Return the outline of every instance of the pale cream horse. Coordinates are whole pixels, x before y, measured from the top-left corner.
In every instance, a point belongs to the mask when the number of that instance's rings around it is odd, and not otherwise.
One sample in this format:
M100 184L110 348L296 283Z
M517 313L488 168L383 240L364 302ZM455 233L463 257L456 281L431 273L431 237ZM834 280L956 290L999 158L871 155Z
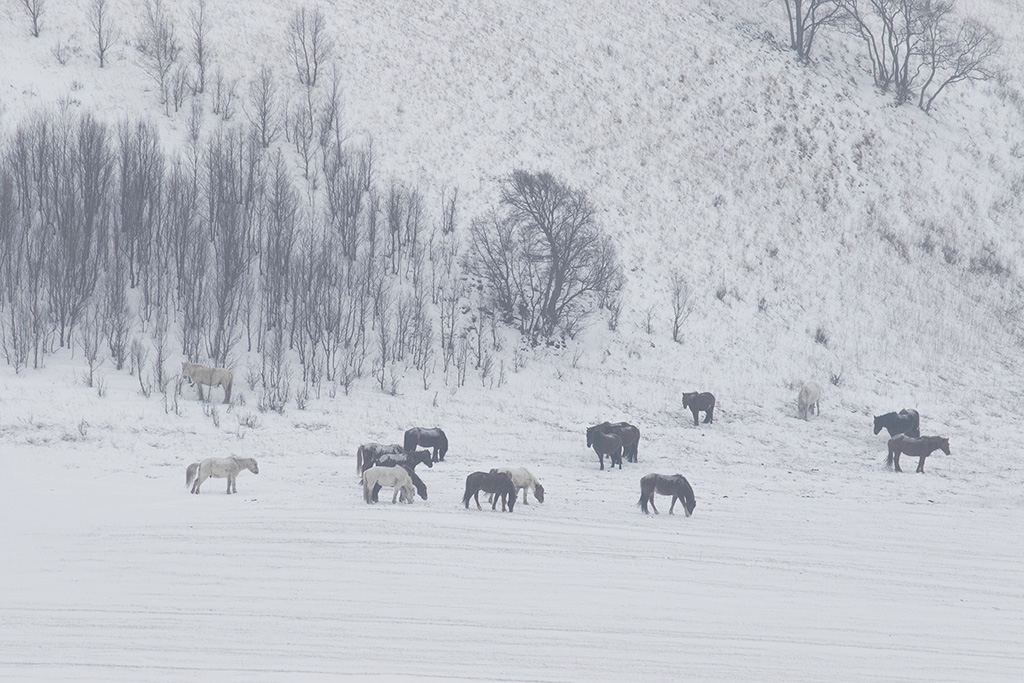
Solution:
M528 492L532 492L539 503L544 503L544 488L536 478L525 468L516 468L502 467L492 469L491 472L496 472L508 475L512 482L515 488L516 495L518 495L519 490L523 490L523 504L528 506L528 501L527 496ZM493 503L494 494L490 494L489 501Z
M365 503L371 503L374 486L378 484L382 487L394 486L393 504L397 501L399 494L403 495L403 501L411 504L415 495L415 488L409 472L403 466L381 467L374 466L364 471L362 476L364 499Z
M227 494L237 493L235 484L237 476L242 470L246 469L256 474L260 473L256 462L254 458L229 457L227 458L208 458L200 462L190 464L186 471L186 486L191 486L191 493L198 495L201 484L208 478L227 478Z
M820 415L820 407L819 403L820 393L820 386L815 382L811 381L804 384L801 389L798 396L798 412L800 417L805 420L809 420L809 413L815 413Z
M230 403L233 380L233 375L230 370L223 368L213 368L196 363L182 362L182 376L196 386L201 400L203 399L202 384L212 387L219 386L225 391L224 404Z

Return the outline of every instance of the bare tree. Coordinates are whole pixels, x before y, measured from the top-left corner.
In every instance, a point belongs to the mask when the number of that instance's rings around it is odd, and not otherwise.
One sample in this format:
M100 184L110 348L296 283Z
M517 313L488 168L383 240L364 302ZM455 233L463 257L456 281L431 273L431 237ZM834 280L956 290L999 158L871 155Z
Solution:
M289 51L293 59L300 83L311 88L315 86L321 69L330 59L333 53L334 43L327 33L326 16L319 6L311 9L304 6L295 10L289 22L288 30L289 36Z
M675 342L680 342L680 333L682 325L692 312L691 292L690 287L682 273L674 273L671 278L671 298L673 319L672 326L672 337Z
M923 54L925 81L921 87L918 104L924 111L929 112L934 101L943 90L950 85L964 81L984 81L995 77L996 71L990 64L1001 49L1000 41L989 27L971 20L962 21L955 30L951 30L943 19L944 15L930 27L929 49ZM928 90L934 84L934 89Z
M20 0L21 4L28 14L31 20L31 34L35 37L39 37L42 26L41 20L46 8L46 4L45 0Z
M249 89L248 107L246 113L255 137L263 148L267 148L277 137L280 130L278 120L278 92L272 69L264 63L259 70Z
M169 113L167 106L169 101L170 75L182 49L177 37L173 22L164 5L162 0L144 0L145 13L142 30L137 39L136 47L141 56L141 66L158 85L160 96L160 103L165 105L165 112Z
M805 62L809 61L812 47L818 31L822 28L834 23L840 13L840 5L834 0L784 0L790 32L791 48L795 50L799 58Z
M95 40L94 47L101 68L105 67L106 55L111 46L115 44L120 36L120 32L113 23L110 13L110 5L109 0L91 0L87 12L89 25Z
M501 212L492 212L471 225L469 251L465 260L468 272L487 282L493 303L508 321L516 323L523 334L534 340L560 332L573 336L586 316L597 306L597 297L605 297L621 287L621 273L611 241L600 232L595 220L595 209L584 192L568 187L547 173L534 174L519 170L503 180L501 188Z
M189 9L189 27L191 35L190 48L191 56L196 66L196 77L193 84L196 93L205 93L207 69L211 55L208 40L209 25L206 14L206 0L198 0L195 5Z

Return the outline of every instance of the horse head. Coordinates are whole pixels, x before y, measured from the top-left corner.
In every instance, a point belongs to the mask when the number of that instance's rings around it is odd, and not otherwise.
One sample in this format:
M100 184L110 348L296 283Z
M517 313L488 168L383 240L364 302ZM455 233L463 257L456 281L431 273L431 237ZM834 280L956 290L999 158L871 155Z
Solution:
M538 502L543 503L544 501L544 490L543 486L539 483L537 483L534 488L534 495Z
M587 438L587 446L588 448L592 446L594 441L594 436L597 430L597 427L589 427L586 432Z
M878 435L884 426L882 423L882 416L874 416L874 434Z
M414 458L414 462L420 462L425 464L428 468L432 468L432 458L430 450L418 450L413 453Z
M949 444L948 438L941 438L939 442L939 447L947 456L951 454Z
M259 472L257 463L255 459L247 459L246 465L249 470L254 474L258 474Z
M684 392L682 395L682 400L683 408L685 409L689 407L688 402L689 397L692 395Z

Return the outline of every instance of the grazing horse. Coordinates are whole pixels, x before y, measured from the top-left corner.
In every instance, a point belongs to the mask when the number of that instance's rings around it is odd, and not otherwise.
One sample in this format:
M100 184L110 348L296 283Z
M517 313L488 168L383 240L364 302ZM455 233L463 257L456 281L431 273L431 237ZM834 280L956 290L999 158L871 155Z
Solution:
M407 469L400 466L392 467L373 467L364 471L362 475L364 499L367 504L374 502L371 493L375 485L388 486L394 487L393 504L397 501L399 494L403 495L403 501L412 504L415 494L413 481Z
M202 386L206 385L211 387L218 386L223 387L225 395L223 403L228 405L230 401L233 381L233 375L230 370L223 368L213 368L196 363L182 362L182 368L181 375L197 387L200 400L203 400Z
M637 463L638 444L640 437L640 430L635 426L625 422L613 423L605 422L595 426L603 433L618 436L623 446L623 457L629 462Z
M506 474L491 470L491 472L473 472L466 478L466 487L463 502L468 510L470 500L475 499L478 509L482 509L479 502L479 494L481 490L487 493L495 494L492 504L492 510L495 510L498 499L502 501L502 511L506 512L506 502L508 512L512 512L517 498L517 491L510 477Z
M256 461L252 458L230 457L226 458L208 458L200 462L193 463L188 466L186 472L186 486L191 488L191 493L200 494L200 487L205 480L211 477L218 478L227 478L227 494L236 493L236 478L241 471L246 469L256 474L260 473Z
M402 446L398 444L387 445L376 443L368 443L360 446L357 450L356 462L357 466L356 471L360 474L374 465L381 456L387 454L400 454L405 452Z
M415 427L407 430L404 436L404 447L406 451L411 451L418 446L424 446L433 449L433 462L443 462L448 449L448 441L444 432L439 428L425 428Z
M681 500L687 517L691 515L696 505L694 494L689 482L681 474L665 475L651 473L641 478L641 497L637 504L647 515L649 503L655 514L659 514L654 503L654 494L671 495L672 499L669 514L673 514L674 506L677 500Z
M819 403L820 393L820 386L815 382L811 381L804 384L800 390L798 397L798 412L800 417L805 420L809 420L809 414L815 413L820 416L820 407Z
M600 469L605 470L603 460L604 455L610 455L610 460L609 469L613 468L617 463L621 471L622 463L622 456L623 448L621 439L616 434L606 434L597 426L593 426L588 428L586 432L587 438L587 447L592 447L599 457Z
M884 427L888 432L890 437L894 437L899 434L905 434L912 437L919 437L920 433L919 424L920 420L918 411L911 409L903 409L898 413L892 412L879 416L874 416L874 434L877 435Z
M710 424L713 423L713 415L716 401L714 395L708 392L691 392L682 394L683 409L689 408L692 413L695 426L699 426L698 418L700 410L706 413L704 423Z
M941 449L946 455L950 455L950 449L948 439L944 437L934 436L912 437L905 434L899 434L888 440L888 454L886 462L887 467L895 467L895 472L902 472L899 462L901 453L913 457L919 457L919 462L916 472L923 473L925 460L934 450Z
M380 456L376 461L376 466L386 467L393 466L401 466L407 469L418 494L423 500L427 500L427 490L424 482L415 472L415 466L421 462L426 464L428 468L432 467L430 451L420 450L413 453L404 452L397 454L388 453ZM377 501L380 488L380 484L373 487L371 496L374 502Z
M532 492L539 503L544 503L544 488L536 478L525 468L495 468L490 471L491 474L499 473L506 474L511 480L515 488L515 497L520 489L524 493L523 504L528 506L528 492ZM494 494L491 494L489 502L494 502Z

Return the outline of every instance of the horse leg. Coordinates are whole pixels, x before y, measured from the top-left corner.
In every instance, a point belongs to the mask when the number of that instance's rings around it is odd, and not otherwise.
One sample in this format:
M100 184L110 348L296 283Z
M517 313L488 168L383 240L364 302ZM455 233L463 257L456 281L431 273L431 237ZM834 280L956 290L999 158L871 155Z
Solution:
M438 455L438 449L437 447L433 447L432 452L432 462L437 463L435 462L439 462Z
M697 427L699 426L699 413L698 409L695 408L691 408L691 410L693 417L694 422L694 426Z
M479 500L479 489L476 489L478 490L474 493L474 497L478 510L482 510Z
M603 459L603 454L599 452L595 451L598 455L599 459L600 467L601 470L604 470Z
M655 514L660 514L656 507L654 500L654 492L652 492L649 497L649 503Z
M524 505L528 505L528 491L529 487L524 487L522 488L523 496L523 503Z
M503 507L503 512L505 507L505 498L504 494L496 493L491 493L492 499L492 510L495 510L499 498L501 499Z
M232 484L233 476L229 474L227 477L226 488L226 493L231 495L232 491Z
M713 423L713 417L714 407L711 407L706 410L706 414L704 422L708 424Z
M916 471L918 473L924 473L924 465L927 455L922 455L919 460L919 464Z
M672 498L672 502L671 502L669 514L672 515L674 514L674 506L678 500L678 496L674 494Z
M394 488L393 498L392 503L395 504L398 498L398 497L400 490L400 486L396 483L393 488Z
M902 471L899 464L901 452L897 449L893 454L894 469L896 473L901 473Z

